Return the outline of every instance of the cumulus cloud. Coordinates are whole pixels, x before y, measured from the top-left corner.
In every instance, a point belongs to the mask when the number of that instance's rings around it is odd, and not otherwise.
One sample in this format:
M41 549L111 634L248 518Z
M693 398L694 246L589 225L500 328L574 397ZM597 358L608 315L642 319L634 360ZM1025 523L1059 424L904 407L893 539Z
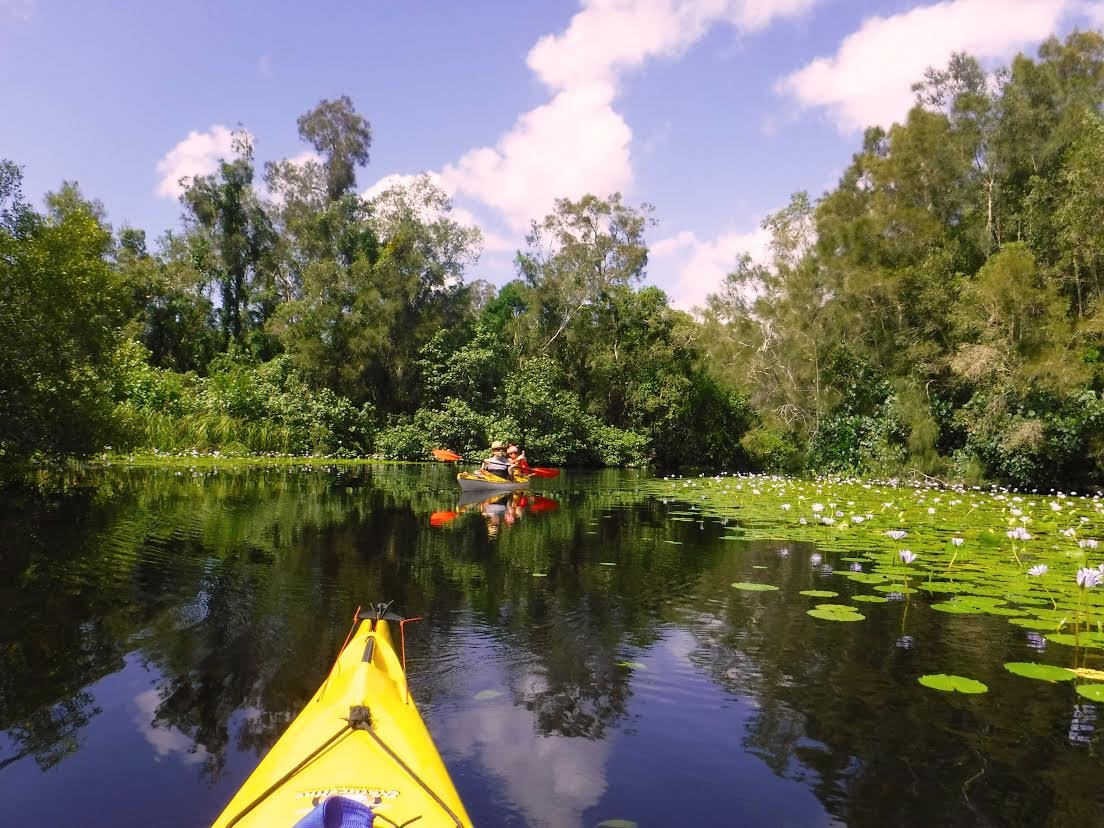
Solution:
M198 745L189 737L175 727L157 724L156 718L161 699L156 689L150 689L138 694L133 700L135 708L133 720L139 732L154 749L158 760L174 754L185 764L196 764L204 762L209 756L205 747Z
M556 197L578 197L589 191L603 195L632 186L632 129L615 107L625 72L640 67L649 59L677 57L717 24L726 23L747 34L759 30L778 19L798 16L822 0L586 0L562 32L541 37L527 55L527 64L552 95L547 102L519 116L514 124L493 145L472 149L440 172L449 192L471 197L494 209L514 233L523 231L531 220L549 212Z
M610 742L552 734L539 735L536 731L532 713L505 700L474 705L465 714L451 717L434 728L434 733L443 752L479 762L490 776L497 777L504 788L509 801L516 803L532 825L581 825L583 812L597 804L606 790L605 765L611 750Z
M756 263L767 264L770 260L770 232L760 227L750 230L728 230L711 239L700 240L693 231L684 231L656 242L650 249L650 270L657 281L664 285L675 306L685 310L703 306L708 295L719 291L726 275L732 271L740 256L747 253Z
M1083 10L1078 0L948 0L887 17L871 17L842 41L834 56L818 58L780 80L776 89L795 98L802 107L825 109L840 131L850 132L872 125L888 126L903 119L914 100L910 85L922 79L926 67L943 67L954 52L964 51L983 61L1003 60L1054 32L1064 15Z
M483 238L483 250L491 252L512 252L517 248L516 243L489 228L472 210L453 204L447 214L435 209L427 208L423 213L423 218L428 222L444 216L460 224L479 229ZM454 192L447 180L440 174L433 172L418 174L390 174L380 178L361 192L361 197L369 201L394 188L411 189L426 179L452 199Z
M156 168L160 178L156 191L157 196L173 199L178 198L184 190L180 180L210 174L216 170L220 159L229 157L233 154L234 134L229 128L217 124L204 131L190 131L188 136L173 147L157 164Z
M538 218L550 210L557 196L577 197L589 191L603 194L626 189L632 180L630 157L631 130L620 114L613 110L612 89L600 83L560 92L549 103L524 114L510 131L502 137L494 148L487 147L470 150L454 165L447 165L440 174L451 190L473 197L495 209L514 231L524 231L531 219Z

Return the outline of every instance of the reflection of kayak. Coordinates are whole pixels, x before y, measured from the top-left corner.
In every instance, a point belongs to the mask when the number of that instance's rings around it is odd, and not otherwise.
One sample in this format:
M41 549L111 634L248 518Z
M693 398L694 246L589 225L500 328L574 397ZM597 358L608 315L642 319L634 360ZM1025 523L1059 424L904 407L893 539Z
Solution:
M529 478L519 478L511 480L488 473L478 474L462 472L457 475L457 480L463 492L482 492L507 491L528 486Z
M407 690L404 668L390 636L394 627L386 619L399 620L381 608L359 613L360 625L341 652L327 680L254 771L215 823L215 828L238 826L292 826L327 796L338 795L346 799L330 801L331 806L346 804L349 798L371 806L377 817L376 826L417 824L468 827L472 824L433 742Z
M463 491L457 501L457 510L465 510L472 506L489 504L496 500L510 496L511 492L508 491L490 494L486 491Z

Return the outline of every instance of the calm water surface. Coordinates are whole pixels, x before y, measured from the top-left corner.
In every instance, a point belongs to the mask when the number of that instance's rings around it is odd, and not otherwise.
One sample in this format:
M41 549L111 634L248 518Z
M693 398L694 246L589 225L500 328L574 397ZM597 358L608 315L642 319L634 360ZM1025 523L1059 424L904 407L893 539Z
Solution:
M1006 674L1005 660L1045 660L1044 640L999 618L932 613L925 598L866 607L864 624L826 623L804 614L814 602L799 590L862 591L833 572L849 566L806 545L724 540L725 526L696 519L690 506L637 495L633 473L568 473L522 503L462 504L446 466L218 472L108 469L22 494L5 493L0 509L0 825L199 826L210 822L322 681L359 604L385 599L426 620L408 629L409 684L476 825L592 826L611 818L652 825L1104 825L1103 710L1073 693ZM973 697L936 693L915 683L924 672L964 673L990 684L989 695ZM750 579L779 584L780 593L740 593L729 584Z

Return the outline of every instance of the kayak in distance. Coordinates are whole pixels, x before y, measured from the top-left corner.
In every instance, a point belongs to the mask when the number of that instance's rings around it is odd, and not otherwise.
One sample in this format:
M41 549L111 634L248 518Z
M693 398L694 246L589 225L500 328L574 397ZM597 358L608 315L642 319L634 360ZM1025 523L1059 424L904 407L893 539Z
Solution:
M512 480L486 472L476 473L460 472L456 477L462 491L467 492L502 492L522 488L528 486L531 477L518 477Z
M356 614L354 626L326 681L249 777L214 824L214 828L270 826L274 828L319 828L333 826L384 828L407 825L471 828L472 824L431 737L407 689L404 660L396 650L393 633L398 631L401 645L403 619L383 604Z

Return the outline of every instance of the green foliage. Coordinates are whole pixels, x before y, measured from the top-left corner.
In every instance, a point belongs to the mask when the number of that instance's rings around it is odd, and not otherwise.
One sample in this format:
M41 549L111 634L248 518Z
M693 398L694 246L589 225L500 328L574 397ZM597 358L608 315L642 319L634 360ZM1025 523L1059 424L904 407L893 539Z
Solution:
M376 435L375 450L387 458L411 460L429 460L431 449L446 448L472 458L482 458L493 440L517 439L518 428L510 419L477 413L465 399L447 398L439 408L422 408L410 417L395 417Z
M112 235L101 221L102 207L83 199L74 185L68 185L49 199L49 215L36 213L21 199L21 171L11 162L0 162L0 458L21 458L37 453L57 455L88 454L111 440L110 408L104 366L117 340L123 319L124 295L118 277L106 261Z
M373 413L369 407L357 409L348 401L325 389L311 392L288 358L281 356L259 366L224 356L212 363L208 377L183 375L149 366L142 358L141 347L132 341L124 346L114 361L120 370L115 385L118 403L116 414L125 447L166 451L207 450L325 454L335 456L356 456L366 453L371 442Z
M740 443L754 468L760 471L773 472L792 472L797 471L801 462L799 445L790 434L777 428L764 425L758 425L748 430L741 438Z
M813 205L803 193L763 224L773 237L769 266L742 259L703 314L712 367L724 381L747 390L753 407L775 434L793 435L809 472L907 472L972 479L995 478L1023 486L1101 479L1098 398L1104 384L1099 356L1104 336L1104 242L1098 217L1104 200L1098 173L1104 154L1104 36L1092 31L1044 42L1036 61L1020 55L994 84L975 59L955 54L945 68L932 68L915 88L918 102L901 124L871 129L836 187ZM745 438L745 447L762 467L780 467L770 435L756 431Z

